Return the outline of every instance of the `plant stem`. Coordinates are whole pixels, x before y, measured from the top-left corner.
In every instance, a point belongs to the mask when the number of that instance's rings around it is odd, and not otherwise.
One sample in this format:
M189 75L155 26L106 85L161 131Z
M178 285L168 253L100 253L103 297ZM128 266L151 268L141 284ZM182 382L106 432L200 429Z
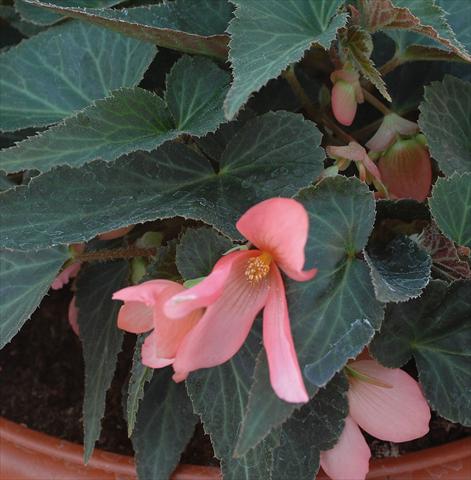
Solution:
M362 88L363 93L365 100L378 110L385 115L392 113L392 111L387 107L378 99L368 91L366 89Z
M403 63L400 57L395 55L381 67L379 69L380 75L385 76Z
M78 261L84 262L99 261L103 261L119 259L124 259L137 257L141 257L154 256L156 253L156 248L148 248L129 247L125 248L120 248L108 250L100 250L88 252L84 252L76 255L75 258Z

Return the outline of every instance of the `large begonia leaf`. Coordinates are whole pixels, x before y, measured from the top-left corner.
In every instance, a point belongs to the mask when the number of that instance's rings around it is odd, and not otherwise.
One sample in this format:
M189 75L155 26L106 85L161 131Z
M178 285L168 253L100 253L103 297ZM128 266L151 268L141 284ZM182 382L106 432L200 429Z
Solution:
M193 434L198 418L193 412L192 404L185 389L185 385L175 383L172 379L173 372L171 368L155 371L151 381L146 387L132 439L135 455L136 467L139 479L168 479L180 460L181 455Z
M441 178L438 179L432 191L432 197L428 200L432 214L440 230L449 238L461 246L471 247L471 172L461 175L455 174L450 177L445 179Z
M309 282L286 281L289 312L295 345L301 368L311 395L316 392L317 387L322 387L345 365L348 360L357 356L380 326L383 315L383 306L375 297L368 266L357 256L364 248L373 227L375 212L374 198L367 187L357 179L338 176L324 180L315 187L304 190L296 197L305 207L309 215L310 227L308 242L306 248L306 268L314 266L318 268L317 276ZM255 445L292 413L296 406L282 401L274 394L268 379L268 367L262 357L257 364L246 414L243 421L236 451L241 455Z
M241 238L235 227L235 222L246 209L264 199L275 196L292 196L301 188L310 184L322 172L324 153L320 146L320 133L312 122L305 121L301 115L286 112L266 113L250 121L227 145L216 172L207 159L184 145L167 143L152 153L137 152L110 164L100 161L92 162L80 168L59 167L32 179L28 185L0 193L2 204L0 219L3 231L1 242L7 248L34 249L58 244L78 242L92 238L98 233L150 220L179 216L202 220L235 238Z
M0 54L0 130L9 131L30 127L48 125L59 121L96 100L108 96L111 91L123 87L132 87L139 83L156 53L156 48L148 44L104 29L78 22L69 22L43 32Z
M14 5L16 10L21 16L25 20L34 24L42 26L48 26L56 23L64 18L63 16L52 12L48 10L34 5L23 0L15 0ZM125 0L49 0L49 4L55 5L61 7L69 7L71 6L83 8L104 8L113 6L123 2Z
M471 83L451 76L446 76L442 82L434 82L430 85L425 87L424 100L420 106L420 112L419 125L426 137L433 157L438 163L441 169L445 174L450 175L455 171L459 173L471 172Z
M384 365L395 368L402 366L413 356L416 362L419 374L419 380L426 396L431 405L441 416L464 425L471 425L471 323L471 281L460 280L448 286L444 281L433 281L420 298L405 303L388 306L384 323L380 333L370 345L370 351Z
M106 9L78 8L74 6L58 6L57 1L53 2L34 0L24 0L25 2L60 14L90 22L160 46L194 54L201 54L221 59L226 59L228 37L224 32L231 17L233 7L229 2L221 0L177 0L156 5L150 5L126 9Z
M109 161L127 153L138 150L150 151L167 141L175 138L184 133L199 136L215 130L224 119L222 106L229 82L229 75L208 59L185 56L174 65L167 78L167 87L164 100L156 94L140 88L117 90L109 97L99 101L43 133L19 143L14 147L0 152L0 167L9 172L32 168L42 171L48 170L53 166L67 164L75 167L98 158Z
M273 0L269 1L247 0L232 0L236 7L234 18L229 25L228 31L231 36L229 58L232 64L234 81L228 94L225 105L227 119L232 119L247 101L252 93L256 92L271 79L276 77L289 65L300 60L307 49L313 44L318 44L328 49L338 29L346 23L346 14L336 14L337 9L343 4L343 0Z
M122 350L123 331L117 328L117 314L120 306L119 302L112 300L112 294L127 284L129 270L127 261L117 261L103 264L95 264L86 267L79 276L77 284L76 303L78 310L78 323L85 367L85 384L83 408L84 438L84 461L87 462L93 451L95 442L99 437L101 429L101 420L104 414L106 393L110 386L115 371L118 353Z
M372 248L364 255L369 266L377 300L385 303L392 302L401 302L419 296L428 283L430 278L432 260L429 254L412 240L407 237L397 237L385 246Z
M69 257L68 249L63 246L54 248L36 251L16 251L4 250L0 251L0 348L4 347L20 329L38 306L40 302L49 289L61 266Z

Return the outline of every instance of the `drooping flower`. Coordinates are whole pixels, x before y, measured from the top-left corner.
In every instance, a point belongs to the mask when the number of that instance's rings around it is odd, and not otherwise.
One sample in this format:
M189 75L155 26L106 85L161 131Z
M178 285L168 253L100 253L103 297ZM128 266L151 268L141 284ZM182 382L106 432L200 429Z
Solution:
M56 277L52 283L50 287L54 290L58 290L62 288L69 283L72 278L76 277L81 267L81 262L73 260L74 256L83 252L85 248L85 244L72 244L69 248L70 253L71 251L72 259L68 261L70 262Z
M366 144L368 149L373 152L380 152L384 151L392 145L395 141L403 136L411 136L416 134L419 132L419 128L417 124L401 117L395 113L391 113L384 116L383 120L380 127L375 134Z
M359 80L359 74L353 70L344 68L333 72L330 77L333 84L331 99L333 114L337 121L343 125L348 126L352 124L356 114L357 108L357 104L365 102L361 86Z
M329 156L340 160L340 165L339 170L341 171L347 168L351 161L354 161L360 174L360 178L363 182L367 180L366 172L368 171L372 178L381 181L381 176L377 166L369 157L364 147L356 142L352 141L346 146L327 146L326 150Z
M344 429L336 445L330 450L321 452L321 465L326 474L334 480L364 480L369 469L370 450L359 427L378 439L395 442L409 441L425 435L429 431L430 409L417 382L401 369L390 369L382 366L374 360L360 360L348 364L349 380L348 400L349 404L349 414L346 419Z
M125 301L124 305L120 309L118 315L118 327L131 333L143 333L153 330L144 341L141 352L142 364L154 368L160 368L170 365L174 362L177 351L185 335L195 326L202 314L202 309L197 309L178 319L171 319L166 316L163 310L164 303L170 298L184 290L184 286L169 280L153 280L122 289L113 294L113 299Z
M305 259L304 252L308 234L308 216L303 206L293 199L273 198L262 202L249 209L237 222L236 228L258 249L232 252L221 258L214 267L210 275L197 285L174 296L165 303L164 312L171 318L183 318L196 309L207 307L204 314L199 321L184 338L178 350L173 366L177 378L183 379L192 371L219 365L227 361L239 350L246 338L258 313L263 309L263 342L268 357L271 385L278 396L288 402L306 402L308 399L292 338L284 285L280 270L294 280L305 281L313 278L317 270L302 271Z

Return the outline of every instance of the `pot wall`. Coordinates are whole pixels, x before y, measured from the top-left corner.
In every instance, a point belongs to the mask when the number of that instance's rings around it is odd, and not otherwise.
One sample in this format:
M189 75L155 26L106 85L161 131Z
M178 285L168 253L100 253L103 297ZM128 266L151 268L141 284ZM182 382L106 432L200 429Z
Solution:
M82 463L82 446L34 431L0 417L0 479L6 480L136 480L133 458L97 450L86 467ZM368 480L469 480L471 476L471 437L448 444L399 457L376 460L371 462ZM174 473L172 480L215 480L220 478L219 468L211 467L180 465ZM317 480L328 480L322 472Z

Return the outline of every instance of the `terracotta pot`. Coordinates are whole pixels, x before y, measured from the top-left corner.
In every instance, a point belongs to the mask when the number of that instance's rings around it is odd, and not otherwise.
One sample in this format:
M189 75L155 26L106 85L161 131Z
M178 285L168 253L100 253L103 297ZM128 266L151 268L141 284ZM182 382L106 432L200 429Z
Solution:
M0 437L1 441L0 458L0 479L8 480L135 480L136 476L133 458L97 450L87 466L82 465L82 446L46 435L4 419L0 418ZM390 458L372 461L367 479L400 480L469 480L471 476L471 437L441 446L409 454L396 458ZM174 473L172 480L215 480L220 478L219 468L211 467L180 465ZM321 473L317 479L324 479L328 478Z

